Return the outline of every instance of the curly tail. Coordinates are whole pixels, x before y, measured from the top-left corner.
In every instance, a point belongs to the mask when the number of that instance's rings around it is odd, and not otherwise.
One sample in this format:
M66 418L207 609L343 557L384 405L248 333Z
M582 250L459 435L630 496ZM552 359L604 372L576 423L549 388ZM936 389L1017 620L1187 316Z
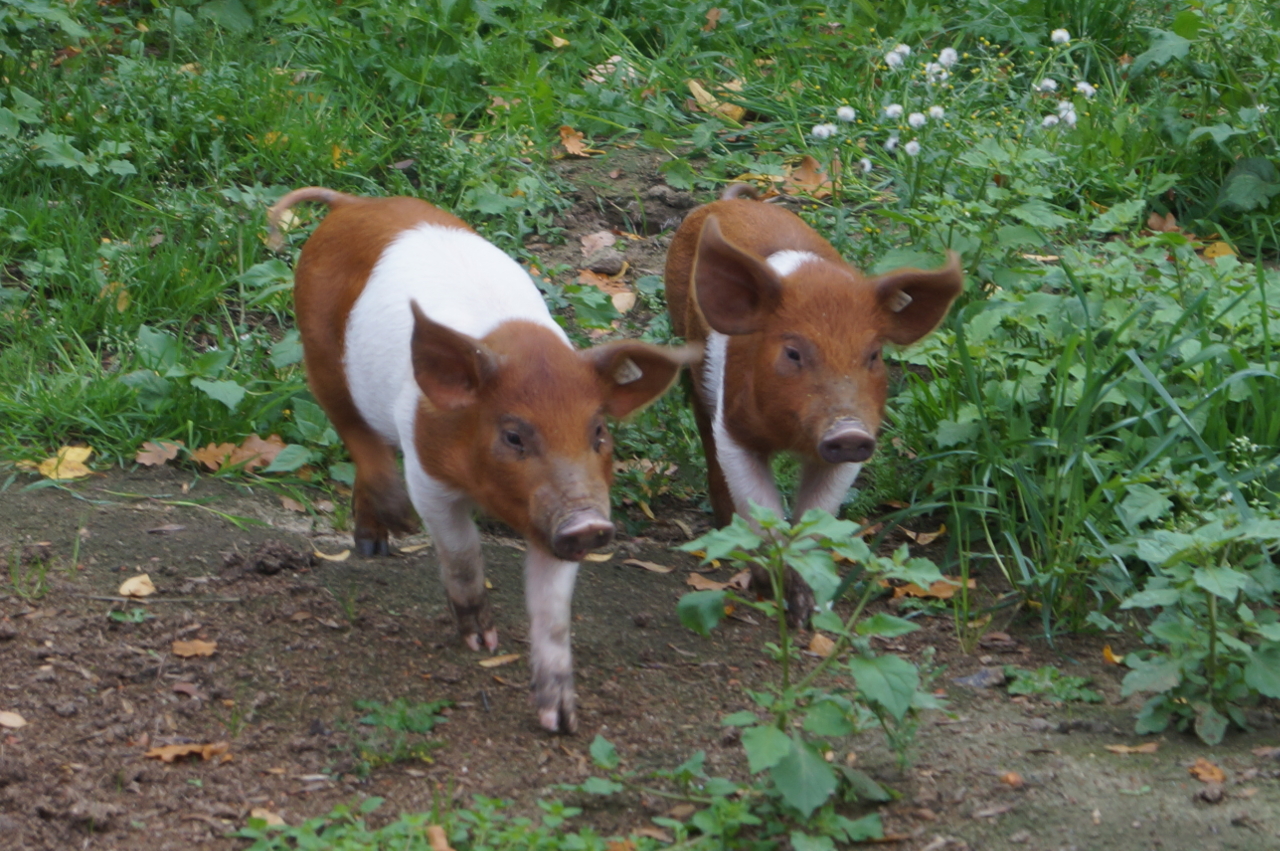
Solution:
M322 187L314 186L296 189L288 193L267 210L268 230L267 247L273 251L279 251L283 246L282 225L285 221L285 217L291 207L300 202L307 201L319 201L331 207L357 200L357 196Z

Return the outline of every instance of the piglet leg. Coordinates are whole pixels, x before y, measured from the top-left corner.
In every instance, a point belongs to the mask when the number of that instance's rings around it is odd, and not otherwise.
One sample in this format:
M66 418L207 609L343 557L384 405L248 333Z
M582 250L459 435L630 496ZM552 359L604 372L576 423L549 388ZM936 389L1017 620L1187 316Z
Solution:
M577 731L577 723L570 637L571 599L579 563L560 560L530 543L526 560L526 596L530 625L533 700L542 726L553 732L572 733Z
M415 503L433 538L449 605L455 617L459 633L470 648L477 651L484 647L492 651L498 647L498 638L485 584L483 558L478 530L471 516L475 506L464 493L454 491L429 480L425 484L410 478Z

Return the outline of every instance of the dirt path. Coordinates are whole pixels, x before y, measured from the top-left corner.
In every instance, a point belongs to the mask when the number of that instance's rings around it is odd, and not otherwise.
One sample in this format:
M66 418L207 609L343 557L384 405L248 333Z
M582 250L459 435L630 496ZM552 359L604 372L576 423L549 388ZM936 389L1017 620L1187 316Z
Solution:
M588 772L587 746L598 732L615 742L627 768L671 768L702 748L710 773L742 778L744 756L719 725L721 715L749 707L744 692L776 673L761 651L767 627L732 620L708 642L680 628L673 608L695 561L643 537L624 541L611 561L584 566L575 599L575 635L582 731L572 738L539 732L527 700L525 660L488 670L456 642L429 548L390 559L308 562L312 547L335 553L347 545L324 521L285 510L275 495L168 470L103 475L65 488L0 492L0 551L21 582L46 565L48 591L26 600L7 583L0 595L0 710L19 712L29 725L0 734L0 848L233 849L244 844L223 837L260 806L293 823L367 795L384 796L387 814L428 809L440 795L468 803L472 794L513 798L530 815L557 782L581 782ZM955 716L926 718L912 768L900 775L875 734L842 742L863 767L904 796L881 811L904 848L1146 849L1270 849L1280 845L1280 763L1252 755L1251 748L1277 743L1274 728L1209 749L1182 735L1162 738L1157 754L1117 756L1103 746L1139 742L1129 731L1132 705L1115 705L1119 676L1112 670L1063 663L1067 672L1093 674L1110 703L1100 708L1064 707L956 686L950 678L974 672L982 661L960 653L948 618L926 618L904 653L937 646ZM428 757L369 769L358 742L367 738L355 700L453 701ZM511 539L492 533L485 542L504 652L525 653L519 553ZM608 833L639 829L670 804L622 798L590 801L577 821ZM142 570L158 586L145 623L116 623L107 613L135 607L110 600L123 579ZM142 757L150 746L228 741L230 760L160 762ZM1228 776L1220 803L1207 803L1186 767L1202 755L1223 768ZM218 644L213 656L184 659L171 652L174 639L204 639ZM988 663L1038 664L1044 656L1017 640ZM286 558L255 565L254 552L270 540ZM622 563L628 556L674 566L662 575ZM241 528L222 515L267 523ZM1001 781L1011 770L1023 778L1020 787Z

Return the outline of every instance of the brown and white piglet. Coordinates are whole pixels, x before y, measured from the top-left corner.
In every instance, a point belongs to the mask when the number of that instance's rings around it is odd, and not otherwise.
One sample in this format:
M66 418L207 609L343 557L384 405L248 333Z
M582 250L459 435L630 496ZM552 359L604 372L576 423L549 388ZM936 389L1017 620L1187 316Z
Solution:
M749 519L751 502L787 516L769 464L772 456L783 451L797 456L803 467L798 491L791 503L793 519L816 507L836 514L862 465L873 453L886 402L888 377L881 352L885 344L907 345L924 337L939 324L964 285L957 255L951 253L946 267L933 272L907 268L869 279L845 262L830 244L792 212L754 199L750 186L729 187L720 200L696 209L684 220L672 239L665 270L665 284L673 331L692 342L705 342L703 361L692 367L693 405L708 465L710 496L717 526L727 525L735 512ZM812 609L812 594L798 576L790 575L787 584L788 617L804 623ZM770 587L763 574L753 578L758 588Z
M612 443L605 417L622 417L660 396L697 352L623 341L577 352L552 318L535 284L518 264L455 217L415 198L361 198L315 186L288 193L268 212L275 240L285 211L300 201L322 201L332 209L303 247L295 272L295 303L310 385L355 461L354 517L356 549L366 555L389 553L388 534L412 530L414 508L432 533L447 595L461 635L473 650L497 648L498 640L486 591L480 540L472 515L477 507L511 526L527 540L526 596L530 622L533 697L543 727L569 733L577 727L570 644L570 603L579 560L613 538L609 497ZM407 494L396 468L395 451L403 452Z

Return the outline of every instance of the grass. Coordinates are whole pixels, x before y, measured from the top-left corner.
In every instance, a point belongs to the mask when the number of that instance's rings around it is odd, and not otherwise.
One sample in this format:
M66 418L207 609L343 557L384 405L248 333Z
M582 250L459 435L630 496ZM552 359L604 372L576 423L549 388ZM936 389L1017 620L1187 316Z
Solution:
M0 6L0 466L8 488L31 481L27 466L73 443L94 447L94 465L129 466L145 441L181 441L176 463L195 466L198 447L278 434L291 454L264 476L291 493L305 481L350 485L351 465L306 387L289 296L291 260L320 213L303 209L283 257L263 247L264 208L287 189L312 183L368 194L419 194L459 214L520 260L542 267L546 298L577 342L619 319L605 295L576 281L576 268L545 268L524 243L557 241L571 190L552 168L566 127L592 146L627 145L663 153L665 181L702 199L738 179L796 196L803 215L852 261L872 271L934 262L946 248L962 254L969 287L942 330L900 358L907 370L892 402L884 448L847 513L861 518L889 500L946 521L950 572L1000 574L1038 616L1044 633L1091 628L1146 630L1159 614L1117 609L1164 569L1139 556L1156 536L1198 529L1225 510L1227 524L1280 518L1280 414L1275 329L1280 318L1280 170L1280 7L1258 0L1177 5L1109 0L1012 4L975 0L943 7L904 2L829 4L639 0L395 4L387 0L194 3L161 7L8 0ZM650 512L656 500L700 501L703 472L689 412L677 392L618 429L618 499ZM670 338L658 280L637 281L647 322L622 328L660 342ZM696 106L689 80L738 110ZM41 582L9 557L12 583L37 592ZM1271 659L1270 639L1253 637L1260 658Z

